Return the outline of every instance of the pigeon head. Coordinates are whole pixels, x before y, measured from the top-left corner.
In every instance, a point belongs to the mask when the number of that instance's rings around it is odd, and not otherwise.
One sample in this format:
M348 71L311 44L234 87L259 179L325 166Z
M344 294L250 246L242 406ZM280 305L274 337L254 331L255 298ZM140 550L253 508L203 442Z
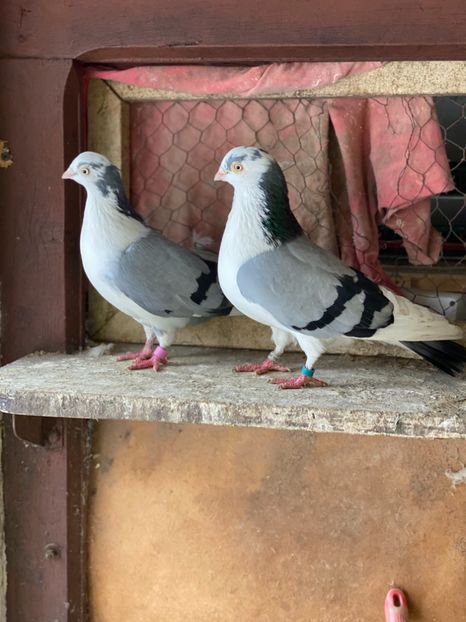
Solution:
M255 185L275 162L271 156L260 148L240 146L232 149L225 155L219 168L214 178L215 181L224 181L231 184L234 188Z
M260 148L252 147L235 147L225 155L213 180L229 182L234 188L237 208L243 210L254 211L258 214L264 236L269 243L275 246L295 238L303 232L290 208L287 185L283 172L274 158Z
M70 179L85 187L87 194L100 201L104 200L105 205L113 206L119 212L133 218L142 221L141 217L131 207L125 194L119 169L106 157L94 152L88 151L81 153L73 160L68 168L63 174L61 179Z
M62 175L62 179L71 179L82 185L89 191L97 189L104 193L106 188L116 184L121 185L121 178L118 169L103 155L89 151L80 153L72 162L66 171Z

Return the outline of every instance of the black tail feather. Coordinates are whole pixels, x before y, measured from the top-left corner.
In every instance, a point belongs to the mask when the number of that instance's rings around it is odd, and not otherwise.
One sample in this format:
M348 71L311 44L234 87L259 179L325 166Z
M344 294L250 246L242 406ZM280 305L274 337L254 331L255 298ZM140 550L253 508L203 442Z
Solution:
M443 341L427 341L421 342L401 341L403 345L416 353L436 367L451 376L455 376L463 371L466 360L466 348L453 341L445 340Z

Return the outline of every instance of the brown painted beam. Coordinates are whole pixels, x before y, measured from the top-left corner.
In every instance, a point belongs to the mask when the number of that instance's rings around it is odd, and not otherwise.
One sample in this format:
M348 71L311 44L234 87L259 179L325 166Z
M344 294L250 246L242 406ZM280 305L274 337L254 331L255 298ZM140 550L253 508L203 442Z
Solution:
M3 87L0 102L0 137L8 142L14 164L0 170L0 262L2 289L1 302L1 343L3 364L37 349L71 351L83 343L83 309L81 289L81 272L78 247L80 214L79 191L61 180L63 170L80 149L79 82L71 61L3 60L0 64L0 83ZM8 575L7 588L7 622L35 622L39 621L82 622L85 618L85 508L86 422L23 417L16 417L13 432L11 417L4 416L5 425L3 454L6 546Z
M7 622L83 622L86 618L87 601L86 586L86 550L85 529L86 525L87 439L86 422L81 420L63 420L62 446L56 449L34 446L18 439L11 428L11 418L4 415L5 429L5 445L3 459L6 551L7 557ZM57 446L57 426L48 447Z
M270 62L322 62L345 61L430 60L464 60L466 56L466 42L459 43L406 45L308 45L289 45L229 47L223 46L206 47L202 45L153 47L109 48L93 49L80 55L79 60L84 63L93 63L106 64L117 68L132 65L144 65L157 63L170 64L201 64L205 63L234 64L254 64Z
M347 60L381 58L393 59L446 58L464 57L466 42L466 12L464 0L420 0L412 4L399 0L328 0L324 2L296 0L291 3L280 0L243 0L239 2L228 0L186 0L176 3L171 0L137 0L129 6L126 0L99 1L85 0L59 3L43 0L3 0L0 30L0 56L30 58L81 58L94 62L100 59L109 61L119 56L130 62L160 58L161 48L167 52L167 56L181 60L185 57L183 48L193 48L188 54L198 58L247 58L251 60L268 59Z
M78 80L70 61L4 60L0 62L0 83L3 87L0 102L0 138L8 141L13 161L12 166L0 170L0 263L2 287L2 359L4 363L36 350L74 350L82 343L81 273L78 244L79 236L79 191L70 184L65 187L60 175L79 150L79 91Z

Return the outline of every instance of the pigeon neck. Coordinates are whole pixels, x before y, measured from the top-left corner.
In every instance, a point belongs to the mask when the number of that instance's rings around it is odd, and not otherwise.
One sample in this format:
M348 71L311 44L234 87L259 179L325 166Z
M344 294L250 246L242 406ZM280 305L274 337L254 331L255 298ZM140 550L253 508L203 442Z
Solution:
M143 222L142 218L131 206L126 196L123 186L119 170L114 165L110 164L103 171L99 179L95 182L95 186L98 192L100 192L103 198L111 203L118 212L130 218Z
M287 186L282 170L277 163L273 161L268 168L262 175L259 181L259 187L263 194L264 198L261 211L261 222L267 241L274 246L278 246L286 242L293 240L301 234L302 230L290 207Z
M82 238L88 241L101 246L108 250L111 249L120 251L125 249L131 243L147 234L151 230L143 224L142 220L129 217L120 210L116 209L115 200L114 196L109 194L105 199L97 192L89 192L86 203L82 231Z
M242 262L247 260L256 255L267 251L271 247L264 235L264 230L261 221L261 206L263 202L263 196L257 185L250 187L241 186L235 188L232 206L222 239L220 255L235 256Z
M117 211L125 216L140 222L143 223L143 219L134 209L129 202L126 196L122 187L113 190L113 193Z

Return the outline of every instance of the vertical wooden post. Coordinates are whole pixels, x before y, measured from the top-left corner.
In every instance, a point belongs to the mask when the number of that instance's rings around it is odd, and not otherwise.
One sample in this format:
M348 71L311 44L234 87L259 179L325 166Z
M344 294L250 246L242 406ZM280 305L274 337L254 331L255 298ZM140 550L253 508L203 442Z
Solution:
M64 185L60 175L80 148L79 97L79 81L71 60L0 60L0 83L3 89L0 104L0 138L8 141L13 161L9 168L0 170L0 237L2 350L2 362L6 363L30 352L42 349L73 351L83 342L83 312L79 250L80 198L78 188L71 184ZM85 459L87 442L86 421L61 420L49 426L43 417L18 417L16 423L16 437L10 418L4 416L4 441L3 457L6 549L8 574L7 591L7 622L34 622L38 621L83 622L86 613L85 564Z
M2 332L1 350L4 363L36 350L74 350L82 343L82 311L78 241L79 237L79 191L75 184L64 184L61 177L64 168L79 150L79 86L76 74L70 61L13 60L0 60L0 83L3 89L0 104L0 138L8 140L13 160L11 167L0 170L0 244Z

